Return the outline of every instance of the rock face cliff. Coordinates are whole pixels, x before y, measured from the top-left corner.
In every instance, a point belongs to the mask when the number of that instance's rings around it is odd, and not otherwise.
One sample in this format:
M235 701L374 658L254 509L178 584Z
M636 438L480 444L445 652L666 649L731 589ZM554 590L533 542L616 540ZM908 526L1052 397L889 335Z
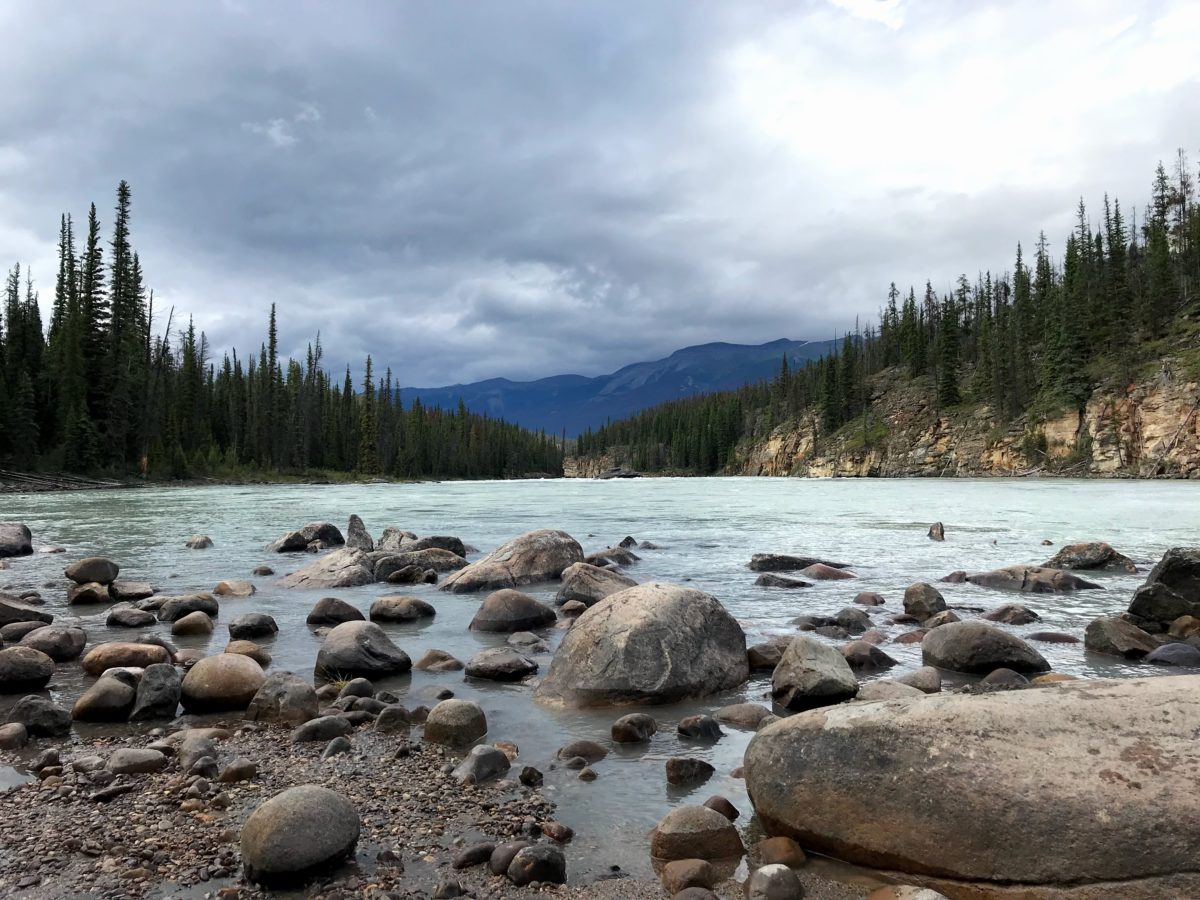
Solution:
M861 421L831 434L822 434L816 412L775 428L766 438L742 443L727 474L812 477L1001 476L1041 473L1099 477L1167 477L1200 479L1200 380L1186 369L1166 363L1154 373L1121 390L1107 384L1096 389L1082 411L1069 411L1046 417L1026 415L1002 424L987 405L938 410L932 401L933 392L928 380L908 378L898 369L883 370L871 381L871 411L865 430ZM617 448L600 458L569 458L564 468L569 477L594 477L629 461Z

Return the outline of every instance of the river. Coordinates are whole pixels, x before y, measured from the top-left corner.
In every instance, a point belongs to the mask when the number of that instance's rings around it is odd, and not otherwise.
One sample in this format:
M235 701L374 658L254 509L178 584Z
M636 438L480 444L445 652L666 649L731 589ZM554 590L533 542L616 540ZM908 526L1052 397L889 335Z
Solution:
M311 556L268 554L263 545L305 522L328 519L343 528L350 513L358 513L375 536L391 525L423 534L454 534L484 552L521 532L548 527L566 529L591 553L631 536L660 545L627 572L636 579L686 583L715 595L743 624L750 643L772 633L792 633L789 620L803 613L836 613L863 590L879 591L888 603L868 612L890 638L906 629L888 624L889 615L902 611L902 590L913 581L935 581L954 569L977 570L1047 560L1064 542L1107 540L1146 571L1168 547L1200 544L1200 483L1073 480L831 480L707 478L703 479L571 480L310 486L220 486L0 495L0 521L24 521L34 532L35 544L63 546L68 552L14 560L0 575L3 590L39 588L59 622L77 613L66 606L62 566L85 555L106 555L121 563L123 579L151 582L168 595L210 590L222 579L247 578L257 565L271 564L278 576L253 579L259 591L249 599L224 600L216 633L206 638L170 638L177 644L219 653L228 639L224 623L241 612L265 612L276 618L281 632L264 644L273 656L271 670L292 670L310 677L319 642L304 619L318 597L333 593L366 611L373 599L387 593L409 593L434 603L438 615L419 624L382 626L413 659L435 646L463 658L506 639L466 629L481 596L444 594L431 585L390 589L383 585L314 593L278 588L275 578L311 561ZM531 687L464 681L462 674L415 673L378 684L428 706L437 687L480 701L489 715L489 738L514 740L521 748L517 763L547 770L546 793L560 805L558 817L579 832L567 849L572 881L583 881L615 864L636 875L649 873L645 834L671 806L723 793L748 817L751 810L741 782L730 777L751 735L726 725L726 736L713 746L680 744L674 725L683 716L746 700L764 702L770 678L757 677L738 690L700 702L648 709L660 724L651 745L617 750L595 766L599 779L587 784L565 769L548 771L556 748L579 737L607 741L611 721L628 711L548 711L531 700ZM1063 630L1080 635L1090 618L1121 612L1144 575L1104 574L1094 576L1106 589L1069 595L1017 597L968 585L938 585L951 606L988 608L1019 600L1041 614L1042 622L1012 631ZM858 580L820 583L798 592L758 588L746 564L755 552L797 553L849 561ZM1087 677L1168 674L1161 669L1086 654L1080 645L1038 644L1055 670ZM684 753L712 761L718 774L694 789L674 789L664 782L664 759ZM55 697L68 706L89 683L75 664L63 664L50 685ZM93 643L125 634L104 626L104 611L89 608L83 622ZM891 675L920 665L920 647L888 643L882 647L901 663ZM203 552L183 546L192 533L209 534L216 546ZM945 522L946 542L936 543L925 536L931 521ZM548 584L528 592L550 603L556 587ZM563 632L552 629L547 636L556 646ZM545 672L550 655L534 657ZM0 698L1 714L16 698Z

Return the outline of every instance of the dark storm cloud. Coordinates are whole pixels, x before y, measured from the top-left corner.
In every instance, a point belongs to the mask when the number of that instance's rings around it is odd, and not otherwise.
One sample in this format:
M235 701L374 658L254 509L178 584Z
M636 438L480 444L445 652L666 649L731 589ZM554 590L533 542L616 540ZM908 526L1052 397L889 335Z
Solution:
M1179 145L1197 145L1196 118L1177 115L1196 93L1197 63L1167 47L1194 19L1186 5L1156 4L1147 12L1095 3L1087 18L1030 5L1024 15L979 3L950 17L877 0L841 0L794 6L762 3L227 3L9 3L0 16L13 40L0 61L0 252L31 264L48 293L58 213L82 215L93 198L106 218L116 180L127 177L135 189L135 239L160 308L194 315L215 347L256 351L270 302L278 302L284 348L298 354L317 332L334 369L371 353L408 385L605 370L705 340L765 341L781 336L823 338L875 314L890 282L944 287L961 271L1008 267L1016 241L1067 227L1076 197L1109 189L1142 203L1153 162ZM1056 91L1071 91L1077 61L1064 48L1110 64L1088 84L1101 97L1063 113ZM1131 88L1123 66L1144 76Z

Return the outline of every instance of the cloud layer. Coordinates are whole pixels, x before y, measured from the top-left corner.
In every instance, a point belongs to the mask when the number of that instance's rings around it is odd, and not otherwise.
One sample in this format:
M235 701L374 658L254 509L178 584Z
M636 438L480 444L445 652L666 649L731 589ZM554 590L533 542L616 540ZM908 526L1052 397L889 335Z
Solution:
M59 212L83 216L91 199L107 214L120 177L134 187L134 237L159 305L194 315L216 348L256 349L271 301L280 304L282 346L297 354L318 330L333 368L372 354L407 384L431 385L499 376L526 378L572 371L592 375L701 341L828 337L876 314L890 282L947 285L957 273L1009 267L1016 240L1032 241L1041 227L1059 243L1080 195L1098 206L1105 189L1127 203L1145 203L1153 164L1182 145L1200 158L1200 7L1190 2L993 2L911 5L900 0L829 0L825 2L506 3L140 2L97 4L18 0L0 7L0 24L11 39L0 59L0 259L31 263L47 300Z

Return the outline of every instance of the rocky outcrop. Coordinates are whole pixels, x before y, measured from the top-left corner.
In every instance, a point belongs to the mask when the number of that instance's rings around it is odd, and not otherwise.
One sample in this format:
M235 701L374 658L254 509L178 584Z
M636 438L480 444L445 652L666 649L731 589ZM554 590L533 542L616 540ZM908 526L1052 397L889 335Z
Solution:
M574 538L562 531L544 529L524 534L508 542L477 561L453 573L440 585L440 589L456 593L516 587L559 579L565 569L575 563L584 561L582 548Z
M585 611L566 635L535 695L540 701L578 707L611 705L632 702L665 703L713 694L743 684L749 675L744 631L716 599L700 591L663 583L648 583L613 594Z
M1193 864L1199 841L1191 792L1179 788L1200 773L1200 706L1191 701L1200 686L1200 676L1081 681L980 695L942 694L916 699L832 707L793 716L767 726L752 739L745 755L746 785L760 822L769 834L791 836L807 849L855 863L909 874L953 897L1150 900L1154 898L1200 896L1200 874Z

